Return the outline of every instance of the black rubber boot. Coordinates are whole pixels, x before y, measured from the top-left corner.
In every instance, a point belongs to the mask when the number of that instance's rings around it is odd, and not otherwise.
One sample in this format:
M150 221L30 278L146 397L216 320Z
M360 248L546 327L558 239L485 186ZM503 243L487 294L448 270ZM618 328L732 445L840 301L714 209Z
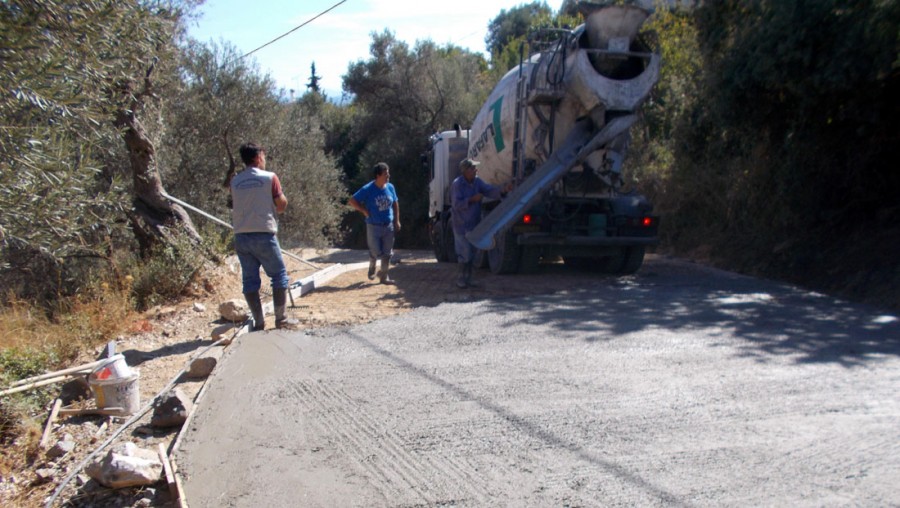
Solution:
M381 257L381 270L379 273L379 279L382 284L390 284L392 285L396 283L389 277L390 261L391 255Z
M473 272L473 265L471 262L465 264L465 272L464 270L465 278L465 282L466 286L472 288L476 288L480 286L472 280Z
M260 299L260 296L258 291L250 293L244 293L244 296L252 315L253 323L251 330L254 331L261 331L265 329L264 313Z
M373 257L370 260L367 276L369 280L374 280L376 271L376 267L377 259Z
M467 287L466 268L469 264L460 262L458 265L458 272L457 276L456 285L458 288L463 289Z
M287 288L277 289L273 289L273 302L275 318L275 325L277 329L291 329L296 327L300 322L295 319L286 317Z

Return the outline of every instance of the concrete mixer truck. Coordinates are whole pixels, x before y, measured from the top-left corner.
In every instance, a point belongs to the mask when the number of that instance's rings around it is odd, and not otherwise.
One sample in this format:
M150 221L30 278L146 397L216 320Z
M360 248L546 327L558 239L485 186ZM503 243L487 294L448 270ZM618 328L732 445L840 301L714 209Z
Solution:
M652 50L639 30L651 12L635 6L603 6L581 3L586 22L572 31L558 31L559 37L524 60L499 81L469 128L446 131L431 136L426 161L431 173L429 233L437 260L456 262L450 219L449 185L459 173L458 163L467 157L479 161L479 176L489 183L501 186L513 182L514 188L504 199L483 204L482 221L467 237L480 251L476 264L498 274L536 271L542 259L562 259L568 265L615 274L634 274L642 264L646 247L658 243L658 220L645 196L623 191L622 164L638 110L657 81L660 64L658 53Z

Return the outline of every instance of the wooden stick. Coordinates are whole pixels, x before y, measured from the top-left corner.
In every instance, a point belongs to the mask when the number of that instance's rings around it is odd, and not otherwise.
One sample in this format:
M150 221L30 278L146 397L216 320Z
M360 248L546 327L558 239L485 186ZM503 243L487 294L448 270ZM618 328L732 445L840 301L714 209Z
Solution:
M73 374L66 374L36 382L8 389L0 392L0 396L29 390L35 388L68 380L77 377Z
M65 369L59 371L51 372L16 381L10 386L14 387L32 382L67 374L89 371L102 364L109 361L109 359L105 359L90 363Z
M61 399L57 398L54 402L39 444L39 448L45 448L49 439L52 427L56 419L62 403Z
M124 409L119 407L111 407L107 408L65 409L59 409L59 416L70 416L93 415L122 416L124 416Z
M158 446L158 451L160 459L163 464L167 483L168 484L169 492L173 500L177 500L179 496L178 490L174 473L167 454L165 447L161 442Z
M173 454L170 460L177 489L177 497L174 499L177 501L176 505L180 508L188 508L188 504L186 498L183 485L182 486L181 477L178 473L178 467Z

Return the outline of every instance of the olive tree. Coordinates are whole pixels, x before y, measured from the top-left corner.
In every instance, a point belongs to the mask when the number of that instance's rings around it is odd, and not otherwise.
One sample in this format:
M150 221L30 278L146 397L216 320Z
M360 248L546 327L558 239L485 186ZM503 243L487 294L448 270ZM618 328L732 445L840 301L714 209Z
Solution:
M362 146L358 159L358 166L347 171L358 176L350 183L353 189L371 179L370 167L379 161L386 161L391 167L392 181L398 191L404 227L398 239L402 245L419 245L426 236L423 232L427 218L427 183L419 155L427 148L427 137L437 131L451 129L455 123L465 127L474 117L491 88L486 75L486 63L481 56L451 45L440 47L429 41L420 41L412 48L395 38L391 32L373 33L369 59L351 64L344 78L344 91L354 94L355 117L352 138Z
M62 0L11 0L0 3L0 53L3 59L0 86L0 206L1 271L14 290L51 297L71 278L76 287L78 275L70 273L86 259L107 259L117 238L122 238L126 227L125 214L131 213L127 192L134 188L136 205L159 226L185 220L184 212L157 198L159 193L145 192L153 183L153 147L140 120L142 106L157 93L180 31L182 16L194 6L195 0L70 2ZM104 163L123 160L122 149L126 147L132 171L109 170ZM129 172L133 176L130 183L124 178Z
M346 193L335 162L325 154L324 136L317 110L302 107L299 103L284 103L270 76L261 73L254 60L242 58L232 45L204 44L193 41L187 46L181 70L183 83L166 114L165 154L161 158L161 173L168 188L180 198L227 221L230 216L228 183L232 174L243 169L238 153L239 146L246 141L256 141L267 149L267 169L277 172L291 206L282 218L280 233L283 242L322 246L339 236L340 199Z

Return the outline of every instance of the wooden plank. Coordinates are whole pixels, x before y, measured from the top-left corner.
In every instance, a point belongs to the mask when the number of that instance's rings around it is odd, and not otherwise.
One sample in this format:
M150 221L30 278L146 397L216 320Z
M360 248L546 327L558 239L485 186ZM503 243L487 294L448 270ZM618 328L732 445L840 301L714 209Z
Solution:
M40 448L46 448L51 432L52 427L56 420L61 407L62 400L58 398L55 400L43 432L39 445Z
M76 377L73 373L59 376L46 379L28 384L15 387L0 392L0 396L7 395L24 391L72 379Z
M163 464L164 469L169 492L173 500L179 500L179 493L174 472L164 445L160 442L158 446L158 451L161 461Z
M15 387L33 382L55 377L67 374L71 374L85 372L89 372L94 368L108 361L108 359L105 359L57 371L47 373L23 379L12 383L11 387Z
M60 416L71 416L94 415L119 416L124 416L124 408L114 407L100 409L98 408L72 409L62 409L58 412Z
M170 460L172 467L175 480L176 486L178 492L177 503L178 508L188 508L188 504L186 498L184 488L181 479L180 475L178 473L178 467L174 457L173 455Z

